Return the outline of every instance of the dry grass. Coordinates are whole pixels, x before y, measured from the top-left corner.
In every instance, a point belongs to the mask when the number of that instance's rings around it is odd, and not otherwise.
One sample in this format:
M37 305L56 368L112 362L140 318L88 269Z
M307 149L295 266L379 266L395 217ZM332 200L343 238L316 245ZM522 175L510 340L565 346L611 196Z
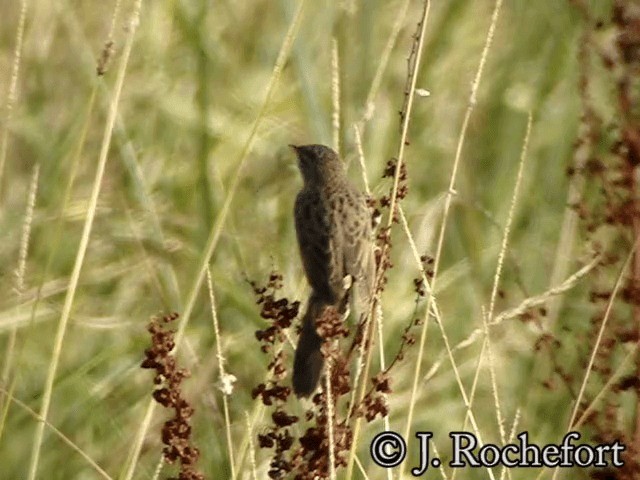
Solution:
M640 265L635 248L639 223L631 206L602 221L601 191L620 193L592 161L619 155L616 140L633 152L633 108L622 115L626 91L610 89L612 74L601 59L617 45L607 41L625 23L610 12L623 0L551 2L485 0L442 2L228 2L214 5L177 2L52 3L37 1L8 4L0 36L0 220L3 299L0 303L2 382L0 386L0 460L4 478L164 478L176 471L161 459L160 427L166 416L153 406L149 375L138 368L147 344L145 325L158 312L179 311L175 355L193 374L182 386L194 409L193 436L201 451L200 466L207 478L265 478L273 454L256 443L273 413L250 395L254 384L272 380L253 332L265 327L246 279L262 281L274 268L284 276L280 294L291 301L305 297L306 285L296 250L291 211L299 180L287 143L326 143L341 151L352 175L373 198L389 196L383 224L391 267L377 278L384 289L363 337L374 339L372 348L357 349L359 369L346 407L327 376L328 478L407 478L417 459L415 431L434 431L431 447L444 460L442 468L429 470L426 478L591 478L589 470L542 470L523 473L500 468L456 471L448 467L450 431L472 428L482 443L504 444L526 429L536 443L558 442L569 428L616 433L590 421L619 398L622 424L635 417L638 392L619 387L637 370L637 343L615 335L640 313L628 300ZM404 433L410 452L403 467L383 472L369 457L369 442L376 433L389 429ZM383 397L390 415L368 422L353 417L354 405L371 391L370 378L386 370L391 388ZM354 439L343 466L337 461L345 411ZM297 335L289 328L275 352L289 368ZM302 417L310 405L289 399L287 413ZM290 427L297 440L309 425L303 422ZM392 157L392 179L382 179Z

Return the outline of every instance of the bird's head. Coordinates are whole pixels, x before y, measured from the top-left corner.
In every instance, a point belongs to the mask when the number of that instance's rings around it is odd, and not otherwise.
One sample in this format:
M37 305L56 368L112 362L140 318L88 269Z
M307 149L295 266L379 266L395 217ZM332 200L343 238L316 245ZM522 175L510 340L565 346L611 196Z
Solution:
M345 174L345 167L335 151L330 148L323 145L315 144L298 146L294 145L289 145L296 153L300 170L305 184L316 185L321 185L338 178L343 178Z

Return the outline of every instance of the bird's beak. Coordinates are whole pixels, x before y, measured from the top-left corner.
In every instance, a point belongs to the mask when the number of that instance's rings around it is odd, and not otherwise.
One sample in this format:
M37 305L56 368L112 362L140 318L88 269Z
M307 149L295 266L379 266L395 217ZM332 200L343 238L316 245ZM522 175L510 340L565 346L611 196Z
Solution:
M294 151L296 160L294 164L291 165L296 165L299 167L301 161L300 158L300 152L299 147L293 144L288 144L289 147Z

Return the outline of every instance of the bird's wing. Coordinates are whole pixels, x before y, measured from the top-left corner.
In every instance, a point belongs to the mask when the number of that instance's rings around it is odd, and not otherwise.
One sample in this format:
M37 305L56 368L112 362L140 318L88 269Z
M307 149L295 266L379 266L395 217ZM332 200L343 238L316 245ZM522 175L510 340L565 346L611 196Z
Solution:
M359 314L364 313L373 293L375 278L375 263L373 253L373 242L370 211L366 204L365 196L351 188L345 200L346 204L342 211L341 223L342 227L344 272L351 275L355 283L353 287L354 303Z

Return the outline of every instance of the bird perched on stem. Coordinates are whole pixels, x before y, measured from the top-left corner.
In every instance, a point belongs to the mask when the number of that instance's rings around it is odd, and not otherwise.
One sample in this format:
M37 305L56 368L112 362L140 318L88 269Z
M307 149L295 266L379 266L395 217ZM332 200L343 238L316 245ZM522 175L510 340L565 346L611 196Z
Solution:
M375 275L375 263L372 249L373 245L371 216L365 196L348 181L345 167L335 151L323 145L310 145L298 146L290 145L296 153L304 184L296 199L294 212L296 233L301 257L305 273L312 290L302 322L302 329L294 357L293 388L297 396L309 396L317 387L324 363L321 350L323 340L316 330L316 321L327 306L334 306L341 314L345 312L349 296L353 296L353 304L358 315L367 314L374 287Z

